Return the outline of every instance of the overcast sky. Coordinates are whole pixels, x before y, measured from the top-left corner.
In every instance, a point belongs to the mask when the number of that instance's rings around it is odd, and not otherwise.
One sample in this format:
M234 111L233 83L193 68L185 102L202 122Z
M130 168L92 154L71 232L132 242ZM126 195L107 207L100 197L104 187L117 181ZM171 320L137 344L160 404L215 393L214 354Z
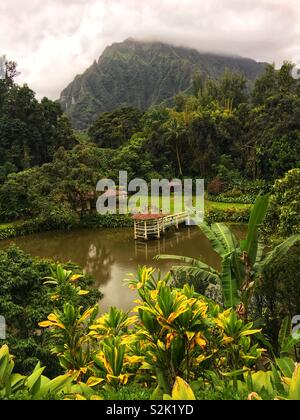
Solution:
M98 58L106 46L114 42L119 42L129 37L140 39L158 40L196 48L203 51L220 52L250 57L260 61L274 62L279 66L283 60L291 60L300 55L300 0L0 0L0 55L6 54L9 59L17 61L21 72L19 81L28 83L37 93L39 98L47 96L53 99L58 98L61 91L78 74L82 72Z

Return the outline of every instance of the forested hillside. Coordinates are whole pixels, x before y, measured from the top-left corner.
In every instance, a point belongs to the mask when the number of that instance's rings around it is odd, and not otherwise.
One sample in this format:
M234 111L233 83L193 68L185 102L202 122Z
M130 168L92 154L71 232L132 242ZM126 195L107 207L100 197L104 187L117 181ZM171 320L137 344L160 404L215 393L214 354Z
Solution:
M18 86L14 81L14 74L1 82L1 107L3 111L0 120L1 173L2 185L0 189L0 217L3 222L39 217L47 226L63 226L75 223L78 218L78 208L83 208L87 200L95 207L97 181L106 176L118 182L119 170L127 170L129 178L139 177L149 181L154 178L192 177L204 178L209 197L225 202L251 203L260 190L269 191L277 179L285 176L286 172L300 166L300 112L299 81L291 76L292 65L286 62L279 71L269 64L255 83L253 89L249 92L246 77L226 70L216 81L199 74L194 77L192 92L176 94L173 106L160 105L144 112L134 107L122 107L100 114L84 134L72 130L69 122L56 103L44 98L40 103L35 99L34 94L27 86ZM275 219L280 224L279 216ZM293 224L287 230L292 230Z
M72 82L61 94L60 103L64 111L70 116L73 126L78 129L85 129L102 112L110 111L121 106L133 106L141 110L146 110L151 106L160 104L165 101L169 105L174 97L177 93L184 91L188 92L192 91L194 75L200 72L207 78L218 79L223 73L226 68L234 72L243 74L251 84L264 70L266 64L258 63L253 60L244 58L200 53L195 50L158 43L139 42L129 38L124 42L114 44L106 49L98 61Z

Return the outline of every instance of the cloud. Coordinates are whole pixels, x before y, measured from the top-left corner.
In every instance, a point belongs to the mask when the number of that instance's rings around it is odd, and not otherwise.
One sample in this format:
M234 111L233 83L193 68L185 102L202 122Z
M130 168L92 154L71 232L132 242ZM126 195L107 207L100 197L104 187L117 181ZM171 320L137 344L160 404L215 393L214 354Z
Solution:
M145 40L157 40L195 48L199 50L246 56L262 61L276 62L278 66L285 60L291 60L300 54L300 15L299 0L210 0L206 2L199 0L28 0L2 0L0 4L0 55L5 54L10 58L17 61L21 72L20 81L28 83L37 93L39 97L47 96L54 99L58 97L62 89L79 73L83 72L103 51L106 46L114 42L119 42L129 37Z

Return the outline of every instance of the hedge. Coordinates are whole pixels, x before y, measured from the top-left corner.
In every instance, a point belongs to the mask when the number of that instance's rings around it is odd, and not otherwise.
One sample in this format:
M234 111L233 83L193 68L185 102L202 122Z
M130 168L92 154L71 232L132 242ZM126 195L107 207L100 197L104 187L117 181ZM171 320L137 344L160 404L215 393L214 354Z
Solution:
M239 197L233 197L225 196L222 194L218 195L208 195L208 200L212 202L220 203L237 204L249 204L249 205L254 203L256 196L248 195L242 195Z
M133 221L129 215L113 215L109 214L105 215L101 215L97 213L87 214L83 216L80 221L80 227L92 229L93 228L118 228L133 227Z
M229 208L225 210L219 209L211 209L206 213L205 217L205 221L209 223L210 224L219 222L230 223L248 223L250 216L250 214L251 208L239 209L240 210L234 209Z

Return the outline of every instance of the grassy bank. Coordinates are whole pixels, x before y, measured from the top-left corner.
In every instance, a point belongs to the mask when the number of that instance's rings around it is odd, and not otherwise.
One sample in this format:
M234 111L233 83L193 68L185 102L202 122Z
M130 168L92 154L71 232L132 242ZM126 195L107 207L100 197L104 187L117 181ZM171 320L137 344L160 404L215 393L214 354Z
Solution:
M85 228L89 229L104 228L120 228L131 227L133 223L129 215L100 215L96 213L84 215L75 222L68 224L54 223L52 219L51 223L46 220L32 219L10 223L0 224L0 240L9 239L15 237L41 232L56 230L68 230L76 228ZM251 206L243 204L223 203L219 203L206 200L205 203L205 217L208 223L218 222L237 223L246 223L249 218L249 214Z

